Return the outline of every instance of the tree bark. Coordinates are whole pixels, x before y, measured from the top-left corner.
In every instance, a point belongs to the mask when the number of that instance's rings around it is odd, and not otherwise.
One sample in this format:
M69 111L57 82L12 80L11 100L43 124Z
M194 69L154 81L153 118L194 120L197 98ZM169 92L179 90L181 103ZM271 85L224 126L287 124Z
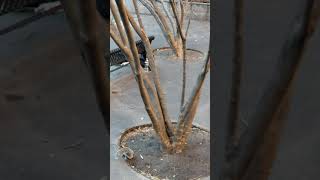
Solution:
M135 66L135 73L137 78L136 78L138 83L140 92L147 111L151 120L155 130L158 134L162 143L164 146L166 150L170 151L171 149L171 145L170 140L166 131L164 122L160 121L156 117L154 110L151 103L150 98L144 84L143 77L143 73L141 70L141 68L138 53L133 34L130 27L130 23L128 18L126 9L125 4L123 0L120 0L120 2L118 2L118 6L119 10L128 38L131 51L133 55Z
M210 52L208 52L205 62L203 66L202 71L199 75L196 83L193 89L189 99L183 107L180 112L178 124L176 132L176 139L175 144L176 142L175 148L176 152L180 152L184 149L185 145L188 135L191 131L192 125L192 123L194 119L198 105L201 93L201 91L206 75L208 72L210 68Z
M160 111L163 117L166 127L167 132L169 136L170 137L174 136L174 128L170 119L166 104L164 93L162 88L160 84L160 78L158 73L158 69L156 68L154 55L153 54L152 48L147 36L143 28L139 29L137 24L134 22L133 18L129 13L128 16L132 26L142 40L145 46L147 52L147 56L150 62L151 68L151 72L152 72L155 85L157 93L157 97L160 104Z
M109 123L110 119L109 112L110 108L109 103L109 69L105 61L104 56L104 32L102 28L102 21L99 21L99 17L96 10L96 6L95 1L79 0L62 0L62 4L65 10L66 16L70 24L73 34L75 38L79 43L82 56L89 70L96 94L96 98L99 105L100 110L102 113L107 130L110 131L110 125Z

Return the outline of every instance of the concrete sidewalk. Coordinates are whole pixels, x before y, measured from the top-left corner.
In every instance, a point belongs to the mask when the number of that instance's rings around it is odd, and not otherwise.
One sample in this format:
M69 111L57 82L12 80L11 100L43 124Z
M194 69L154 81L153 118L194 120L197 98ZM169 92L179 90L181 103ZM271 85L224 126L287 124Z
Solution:
M106 175L106 168L108 163L105 158L107 149L105 128L102 117L97 107L94 92L91 81L64 15L60 14L47 17L0 37L0 180L34 180L38 179L49 180L97 180ZM9 14L5 16L1 16L0 23L13 22L18 16ZM20 13L19 17L24 16Z

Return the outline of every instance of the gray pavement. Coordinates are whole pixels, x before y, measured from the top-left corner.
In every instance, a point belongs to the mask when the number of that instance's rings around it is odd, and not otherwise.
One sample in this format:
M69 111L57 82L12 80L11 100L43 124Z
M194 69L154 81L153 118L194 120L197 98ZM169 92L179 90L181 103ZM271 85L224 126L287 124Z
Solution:
M63 14L59 14L44 18L25 27L0 37L0 180L36 180L40 179L47 180L97 180L106 175L107 159L106 151L108 146L106 142L106 132L102 117L96 104L94 92L88 73L82 61L78 48ZM10 14L1 17L0 24L12 22L18 16Z

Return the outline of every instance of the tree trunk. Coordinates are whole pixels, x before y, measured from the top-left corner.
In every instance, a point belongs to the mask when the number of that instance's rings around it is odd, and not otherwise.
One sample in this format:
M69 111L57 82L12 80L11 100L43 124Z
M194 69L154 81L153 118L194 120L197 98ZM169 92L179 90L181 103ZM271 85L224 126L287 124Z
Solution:
M109 112L110 108L109 103L110 102L109 95L109 69L105 61L104 56L105 39L104 32L102 27L105 26L99 17L97 13L95 1L79 0L62 0L62 4L65 10L66 16L71 26L72 31L75 38L79 43L81 52L83 59L86 64L91 76L94 86L96 94L96 98L103 116L106 127L109 132L110 127L109 120L110 122Z

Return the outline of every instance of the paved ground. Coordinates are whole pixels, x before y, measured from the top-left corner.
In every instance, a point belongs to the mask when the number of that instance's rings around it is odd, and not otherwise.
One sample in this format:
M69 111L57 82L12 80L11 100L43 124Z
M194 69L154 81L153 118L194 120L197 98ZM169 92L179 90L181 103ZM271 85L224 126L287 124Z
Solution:
M79 52L63 14L47 17L12 33L0 37L0 141L0 180L34 180L38 179L51 180L97 180L106 175L107 160L105 151L107 147L103 120L98 110L88 74L82 62ZM1 24L6 23L13 18L6 16L0 19ZM69 145L78 145L73 148Z

